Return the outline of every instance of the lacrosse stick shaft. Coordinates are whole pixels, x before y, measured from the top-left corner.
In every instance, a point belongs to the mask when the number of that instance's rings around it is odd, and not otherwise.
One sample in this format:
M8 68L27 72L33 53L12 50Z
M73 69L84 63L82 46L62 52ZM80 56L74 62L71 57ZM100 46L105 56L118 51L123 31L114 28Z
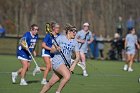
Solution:
M36 67L39 67L32 54L29 49L28 45L26 41L26 38L21 38L20 42L25 49L26 47L26 49L32 58L34 63L35 63Z
M51 28L49 23L47 23L46 26L46 31L48 34L49 32L51 36L55 43L56 43L55 48L57 44L58 47L59 45L51 32L53 30L49 29ZM64 61L66 66L70 68L70 65L67 60L65 56L61 50L59 51L61 56Z
M83 40L86 40L86 38L89 33L90 32L87 32ZM82 47L84 43L82 43L79 48L80 50L81 48Z
M27 52L28 51L33 60L33 61L37 67L39 67L32 54L28 48Z
M68 66L70 69L70 65L67 60L65 56L61 50L60 51L59 50L60 54L64 61L67 67ZM53 38L54 42L56 43L55 48L57 44L58 47L59 45L56 40L57 39Z

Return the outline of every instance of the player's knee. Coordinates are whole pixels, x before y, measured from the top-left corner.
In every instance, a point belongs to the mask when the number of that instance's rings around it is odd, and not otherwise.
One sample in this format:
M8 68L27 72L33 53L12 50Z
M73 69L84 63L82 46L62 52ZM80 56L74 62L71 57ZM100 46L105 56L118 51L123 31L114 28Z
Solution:
M127 62L130 62L130 59L127 59Z
M50 67L49 69L48 67L44 70L48 72L49 70L50 72Z
M64 79L68 81L68 79L69 81L71 76L72 75L68 74L64 76Z
M133 63L134 60L132 59L131 58L130 63Z
M28 66L26 65L24 65L23 68L24 70L28 70Z
M46 70L50 71L51 69L51 65L47 65L46 68Z

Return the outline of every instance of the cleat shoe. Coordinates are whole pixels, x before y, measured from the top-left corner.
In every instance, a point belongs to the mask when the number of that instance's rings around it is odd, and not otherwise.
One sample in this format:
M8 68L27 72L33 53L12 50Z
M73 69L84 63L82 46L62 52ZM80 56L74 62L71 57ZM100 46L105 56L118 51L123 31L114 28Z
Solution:
M25 80L21 80L20 85L26 86L27 85L28 85L26 81Z
M138 78L138 83L140 83L140 78Z
M124 66L123 70L126 71L127 71L128 67L128 65L124 65Z
M78 62L77 65L83 69L81 70L85 70L85 68L84 64L83 64L80 62Z
M86 71L83 71L83 76L87 77L88 75Z
M133 69L132 68L128 68L128 72L133 72Z
M12 82L15 83L16 83L16 79L18 75L18 73L16 72L12 72Z
M46 80L42 80L41 83L42 84L44 85L48 83Z

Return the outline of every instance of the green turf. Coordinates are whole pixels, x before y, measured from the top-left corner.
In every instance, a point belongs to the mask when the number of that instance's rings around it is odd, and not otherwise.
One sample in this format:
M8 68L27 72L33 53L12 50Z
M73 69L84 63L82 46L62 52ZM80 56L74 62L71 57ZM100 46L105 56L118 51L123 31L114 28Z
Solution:
M82 73L81 69L78 67L77 66L74 72L76 73L74 74L73 74L70 81L67 85L63 90L62 93L140 93L140 85L137 81L137 80L140 75L140 65L139 63L135 63L133 67L134 67L134 72L126 72L122 70L123 64L125 63L121 62L104 61L88 60L87 63L87 67L89 75L89 77L84 77L81 75ZM42 86L40 83L40 81L42 77L42 72L41 74L37 74L34 78L31 73L33 69L34 65L33 63L31 67L31 68L27 75L26 79L28 80L29 84L28 86L20 86L19 83L20 79L18 78L16 84L12 84L11 81L11 75L9 72L17 70L20 66L20 61L19 63L15 56L4 56L0 55L0 60L1 58L0 65L0 93L39 93L40 90ZM55 91L58 85L58 82L57 84L47 93L55 93ZM41 58L37 58L39 65L44 65L43 61ZM48 79L49 79L52 73L52 71L49 75Z

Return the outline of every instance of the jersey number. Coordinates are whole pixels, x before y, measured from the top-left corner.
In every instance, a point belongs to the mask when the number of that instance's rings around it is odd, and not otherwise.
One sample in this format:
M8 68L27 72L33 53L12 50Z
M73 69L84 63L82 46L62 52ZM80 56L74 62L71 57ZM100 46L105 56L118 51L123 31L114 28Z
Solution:
M35 43L30 43L32 44L28 47L30 48L34 48L35 47Z

